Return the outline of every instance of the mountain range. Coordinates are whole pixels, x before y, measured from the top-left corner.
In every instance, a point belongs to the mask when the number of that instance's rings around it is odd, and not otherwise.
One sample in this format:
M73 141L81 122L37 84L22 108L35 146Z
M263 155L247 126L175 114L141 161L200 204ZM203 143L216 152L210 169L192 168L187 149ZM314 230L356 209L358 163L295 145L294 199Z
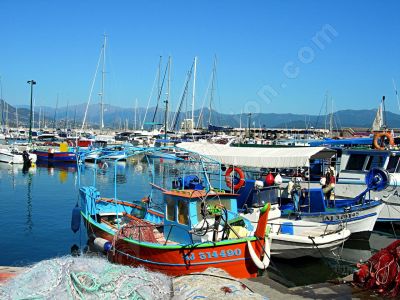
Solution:
M329 128L330 119L334 129L338 129L346 127L359 128L370 128L376 113L376 109L368 110L343 110L334 112L332 117L329 115L316 115L285 113L283 114L272 113L234 114L226 114L212 110L211 113L210 123L217 126L242 127L247 127L284 128ZM39 114L42 128L45 122L47 127L54 128L54 120L56 120L56 127L61 128L67 127L65 120L68 119L68 127L72 127L74 123L76 127L81 127L86 108L85 104L75 105L75 106L55 108L42 106L43 107L35 107L34 116L34 127L38 127ZM124 108L106 104L104 107L104 124L106 128L120 129L133 129L135 122L135 110L132 108ZM5 124L7 121L9 126L14 127L17 125L17 115L18 117L18 125L23 126L29 126L30 107L24 106L14 107L0 100L0 123ZM100 121L100 108L99 104L91 104L88 109L86 123L91 128L98 128ZM386 125L390 128L400 128L400 115L389 111L384 114ZM209 118L209 110L204 108L203 112L196 110L194 114L197 123L198 116L202 115L200 126L207 126ZM141 128L147 109L139 107L136 111L136 128ZM156 116L154 118L154 123L163 123L164 115L164 109L158 109ZM153 117L156 107L148 108L146 122L153 122ZM177 119L176 124L180 124L183 119L191 117L191 112L186 113L182 112ZM168 115L170 129L174 120L175 112L170 112Z

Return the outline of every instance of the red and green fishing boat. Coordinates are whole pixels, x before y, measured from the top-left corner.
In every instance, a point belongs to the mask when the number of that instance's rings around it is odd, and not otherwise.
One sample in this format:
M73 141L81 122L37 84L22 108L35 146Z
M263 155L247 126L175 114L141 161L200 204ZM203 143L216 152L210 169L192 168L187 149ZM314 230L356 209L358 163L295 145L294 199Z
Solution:
M89 236L93 238L96 245L100 245L107 253L109 259L114 262L134 266L140 265L154 271L159 271L173 276L205 271L209 267L220 268L237 278L256 277L260 269L266 269L269 263L270 241L265 237L269 208L269 203L261 211L258 225L255 229L250 221L240 216L237 212L236 195L211 187L210 166L196 153L196 158L200 163L205 180L203 181L186 170L186 175L171 181L174 189L157 188L163 195L162 209L158 210L151 208L151 199L146 199L146 204L123 201L117 198L116 193L113 198L103 198L95 187L89 186L80 188L81 211ZM220 168L214 168L214 174L219 173ZM194 159L188 161L193 165Z

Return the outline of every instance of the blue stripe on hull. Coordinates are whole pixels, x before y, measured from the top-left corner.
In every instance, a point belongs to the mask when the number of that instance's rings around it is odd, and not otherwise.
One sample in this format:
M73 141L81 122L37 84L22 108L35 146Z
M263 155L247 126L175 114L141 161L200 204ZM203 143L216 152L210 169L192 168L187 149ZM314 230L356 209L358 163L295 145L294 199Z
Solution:
M371 213L371 214L355 217L347 219L331 221L323 221L323 223L331 225L334 224L339 224L344 222L348 222L360 220L375 216L378 214L376 213Z

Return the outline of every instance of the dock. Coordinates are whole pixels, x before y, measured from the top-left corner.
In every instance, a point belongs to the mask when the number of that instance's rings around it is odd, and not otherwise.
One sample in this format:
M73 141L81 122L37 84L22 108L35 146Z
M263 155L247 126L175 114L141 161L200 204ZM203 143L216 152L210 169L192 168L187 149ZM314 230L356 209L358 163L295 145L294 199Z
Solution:
M354 287L350 284L352 280L352 274L335 282L330 282L294 287L288 288L267 276L269 275L252 279L241 279L240 281L245 285L253 292L269 299L275 300L302 299L364 299L379 299L378 295L374 295L369 291L365 291ZM23 267L16 267L0 266L0 285L5 283L8 280L25 271L27 269Z

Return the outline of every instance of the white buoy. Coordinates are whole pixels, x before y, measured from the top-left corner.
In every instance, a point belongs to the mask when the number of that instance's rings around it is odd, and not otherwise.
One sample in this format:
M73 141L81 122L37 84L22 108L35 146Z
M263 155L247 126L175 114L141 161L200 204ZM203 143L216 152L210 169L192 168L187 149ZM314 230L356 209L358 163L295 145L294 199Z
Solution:
M101 238L95 238L93 243L95 248L99 251L102 252L104 251L107 252L112 248L112 244L108 240Z
M274 183L274 184L279 186L280 185L282 184L283 180L280 174L279 173L275 176Z

